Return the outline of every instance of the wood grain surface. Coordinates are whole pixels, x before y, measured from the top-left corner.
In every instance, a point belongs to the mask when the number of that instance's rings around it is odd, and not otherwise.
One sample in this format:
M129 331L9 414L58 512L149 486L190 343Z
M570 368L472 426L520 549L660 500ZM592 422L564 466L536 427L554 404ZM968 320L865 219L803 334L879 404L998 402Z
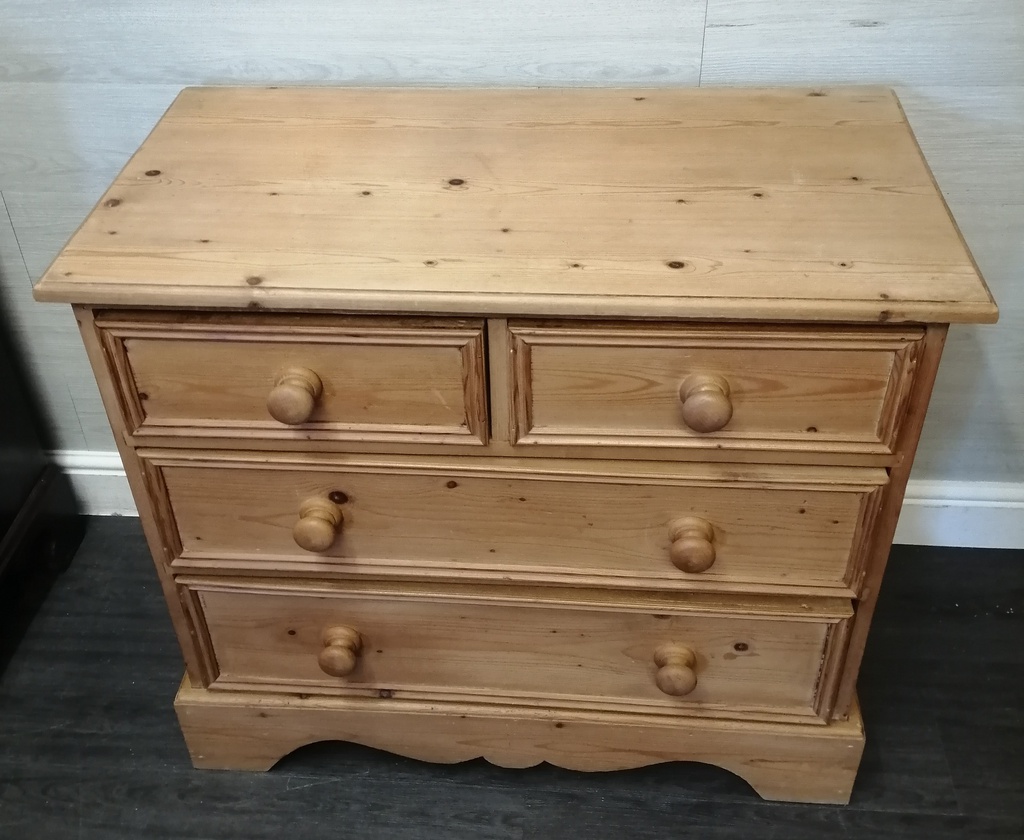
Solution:
M486 443L488 435L483 325L480 321L363 318L292 319L216 318L178 314L153 316L106 313L97 321L117 375L134 436L154 435L353 441ZM280 373L291 367L309 368L323 385L308 421L292 427L277 421L268 411L268 399Z
M450 599L402 592L330 592L284 581L265 591L255 582L190 581L188 588L198 596L218 671L211 688L258 688L422 699L426 696L473 697L547 707L578 703L597 708L688 714L815 716L822 701L818 689L829 635L842 630L848 603L831 618L760 616L738 602L735 614L691 614L682 598L670 607L663 598L647 604L638 596L594 610L572 602L540 603L533 599L515 600L515 589L480 590L475 598ZM685 697L670 697L656 686L655 649L667 643L684 644L696 654L697 687ZM327 676L318 665L325 630L337 624L356 630L362 642L355 669L346 677Z
M329 733L332 737L380 747L431 762L460 762L481 756L502 767L527 768L541 761L577 770L611 770L648 765L683 755L690 761L712 760L746 780L759 794L768 799L844 804L849 801L865 738L859 715L842 724L827 728L738 721L719 721L560 710L531 710L467 704L416 704L393 700L372 703L355 698L261 696L258 703L247 702L243 695L199 690L184 682L174 703L194 763L199 767L267 770L289 751Z
M591 444L605 451L614 446L774 451L783 460L787 450L799 449L829 452L891 453L912 376L922 330L751 329L735 324L706 328L688 326L526 322L510 321L513 404L518 444ZM728 394L732 417L722 430L709 433L691 430L684 421L680 385L691 375L720 377Z
M163 493L158 481L154 483L152 476L146 474L143 463L127 438L124 420L126 414L122 394L117 388L91 309L75 307L74 312L106 411L109 424L134 498L138 507L142 527L185 663L187 673L199 684L209 684L213 667L208 657L209 645L200 637L201 629L196 620L194 600L175 583L169 564L180 548L163 515L161 500Z
M182 550L176 568L362 576L428 576L432 578L551 581L619 587L653 587L676 590L699 589L836 591L855 595L864 570L865 544L886 477L883 470L612 463L380 457L304 460L230 459L168 453L145 458L169 496L167 520L175 526ZM684 516L702 516L712 526L717 560L706 572L683 573L670 562L673 522ZM318 554L301 550L291 535L303 503L310 498L336 499L344 520L332 545Z
M271 89L187 89L178 99L37 287L38 298L86 303L174 305L183 286L195 305L274 308L364 308L452 312L864 320L993 320L996 310L948 214L891 92L880 89L821 91L442 91Z
M927 415L928 405L948 330L945 325L931 325L926 333L920 369L907 409L907 415L899 444L901 458L890 472L890 481L884 493L879 516L875 524L872 536L873 542L863 594L857 603L839 689L836 711L841 716L855 703L856 684L871 622L882 585L883 576L892 548L892 543L907 483L913 464L920 435Z

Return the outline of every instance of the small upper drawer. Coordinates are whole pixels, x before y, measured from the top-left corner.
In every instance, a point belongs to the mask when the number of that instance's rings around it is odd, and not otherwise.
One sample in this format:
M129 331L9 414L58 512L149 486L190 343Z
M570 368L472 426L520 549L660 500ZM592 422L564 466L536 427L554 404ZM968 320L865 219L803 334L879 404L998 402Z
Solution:
M480 444L487 443L486 380L482 321L471 320L432 320L409 318L213 315L108 313L96 318L120 389L129 429L140 437L173 435L262 438Z
M913 328L841 328L758 327L742 325L675 326L671 325L511 321L510 325L513 437L517 444L539 444L732 449L736 450L807 451L885 455L892 453L924 330Z

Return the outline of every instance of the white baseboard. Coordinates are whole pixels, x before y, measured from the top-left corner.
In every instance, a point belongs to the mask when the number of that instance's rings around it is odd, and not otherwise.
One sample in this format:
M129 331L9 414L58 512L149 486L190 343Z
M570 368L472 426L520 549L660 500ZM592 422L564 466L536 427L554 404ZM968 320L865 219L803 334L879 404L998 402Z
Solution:
M1024 549L1024 483L1009 483L912 480L909 484L895 539L896 543L921 545ZM52 453L54 460L67 471L87 514L92 515L113 515L136 516L137 512L119 456L116 452L62 450Z
M895 537L895 543L918 545L1024 549L1024 483L1012 483L910 480Z
M119 453L115 451L57 450L50 453L52 460L67 473L85 514L107 516L138 516Z

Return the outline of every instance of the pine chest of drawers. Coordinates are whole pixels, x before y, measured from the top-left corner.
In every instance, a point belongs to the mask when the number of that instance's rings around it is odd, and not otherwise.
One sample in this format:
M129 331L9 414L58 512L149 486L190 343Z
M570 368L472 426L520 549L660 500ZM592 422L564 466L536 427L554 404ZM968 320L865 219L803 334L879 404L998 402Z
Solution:
M186 89L39 283L38 299L74 303L188 667L175 707L197 767L265 769L298 745L341 738L443 763L481 756L508 767L547 761L584 771L678 760L710 761L738 773L766 798L847 802L865 739L854 693L857 671L948 323L995 320L996 309L935 187L895 97L888 90L430 90Z

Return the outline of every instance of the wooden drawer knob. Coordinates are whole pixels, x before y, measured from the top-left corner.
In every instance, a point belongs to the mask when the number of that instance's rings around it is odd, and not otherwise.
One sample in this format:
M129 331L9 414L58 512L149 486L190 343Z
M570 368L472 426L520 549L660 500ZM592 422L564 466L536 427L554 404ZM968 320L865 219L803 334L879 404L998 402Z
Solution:
M657 648L654 655L654 661L658 668L656 675L656 684L661 691L672 696L686 696L696 688L697 678L694 668L696 661L696 656L690 648L677 644L666 644Z
M267 410L274 419L284 424L295 425L307 422L312 415L322 391L322 382L318 375L310 369L296 367L285 370L279 377L267 400Z
M348 676L355 669L362 646L362 641L358 632L350 626L339 625L325 628L322 634L322 642L323 646L318 657L318 664L322 671L330 676L339 677Z
M706 433L717 431L725 427L729 422L734 411L729 397L730 389L727 381L719 376L704 374L692 374L683 381L679 393L684 421L688 427L697 432Z
M323 552L330 548L335 540L343 519L342 511L335 503L324 497L312 497L301 504L299 512L299 518L293 528L293 537L296 544L302 549L312 552Z
M682 517L670 523L670 536L672 540L670 548L670 559L677 568L688 573L698 573L706 571L715 563L716 551L714 543L714 529L710 522L698 517Z

